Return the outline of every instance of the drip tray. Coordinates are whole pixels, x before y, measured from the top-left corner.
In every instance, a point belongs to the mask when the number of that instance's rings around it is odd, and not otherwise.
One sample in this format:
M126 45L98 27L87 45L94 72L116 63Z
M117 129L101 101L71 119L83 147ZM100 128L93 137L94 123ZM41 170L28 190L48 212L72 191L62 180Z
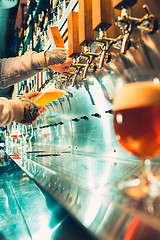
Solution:
M36 157L41 157L54 156L61 156L61 154L66 153L71 153L71 151L61 151L63 152L58 152L50 153L44 152L36 155Z
M41 157L54 156L60 156L62 154L58 153L42 153L35 156L37 157Z

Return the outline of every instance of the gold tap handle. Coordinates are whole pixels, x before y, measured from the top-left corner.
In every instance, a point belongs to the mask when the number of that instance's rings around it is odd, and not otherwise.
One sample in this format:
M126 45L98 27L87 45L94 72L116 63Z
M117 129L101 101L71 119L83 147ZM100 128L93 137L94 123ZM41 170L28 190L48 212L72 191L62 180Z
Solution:
M58 27L57 26L55 27L51 27L49 28L47 33L49 38L50 44L51 42L52 49L56 48L57 47L64 48L64 41L60 34Z
M99 29L107 30L112 24L112 15L111 0L92 0L92 16L93 30L99 31Z
M127 7L131 8L133 5L137 3L137 0L131 0L133 1L129 0L113 0L113 8L117 9L122 10L122 8L127 6Z
M89 43L89 44L94 41L94 33L92 25L92 0L78 0L79 12L79 43L80 45L84 45Z
M82 48L79 44L79 14L78 12L74 12L72 10L68 16L67 20L68 26L68 51L69 57L75 57L75 56L80 54L82 52Z

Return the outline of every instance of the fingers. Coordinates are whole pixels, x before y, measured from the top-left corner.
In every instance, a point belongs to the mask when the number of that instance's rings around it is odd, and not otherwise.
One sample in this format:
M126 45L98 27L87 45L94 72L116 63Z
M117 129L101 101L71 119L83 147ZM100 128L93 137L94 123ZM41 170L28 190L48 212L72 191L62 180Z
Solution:
M49 68L56 72L62 73L65 72L70 71L70 68L68 67L63 68L59 67L51 66Z
M73 62L69 61L68 63L62 65L58 64L60 65L50 65L49 68L56 72L63 73L63 72L67 72L71 70L70 68L70 64Z
M23 95L28 99L30 99L38 95L39 93L37 90L36 92L32 92L26 93Z
M72 59L70 58L69 58L66 60L67 61L62 64L64 67L67 66L69 67L72 63Z
M58 48L48 51L46 51L44 55L45 55L45 60L47 64L47 66L53 70L53 71L60 72L68 71L70 69L68 69L71 63L72 63L72 59L68 57L68 53L66 49L64 48ZM67 70L64 68L67 67Z
M66 67L68 66L65 67L60 70L59 69L59 73L69 72L71 70L70 67Z
M36 104L38 108L38 110L41 114L42 113L46 111L46 108L43 106L38 104Z

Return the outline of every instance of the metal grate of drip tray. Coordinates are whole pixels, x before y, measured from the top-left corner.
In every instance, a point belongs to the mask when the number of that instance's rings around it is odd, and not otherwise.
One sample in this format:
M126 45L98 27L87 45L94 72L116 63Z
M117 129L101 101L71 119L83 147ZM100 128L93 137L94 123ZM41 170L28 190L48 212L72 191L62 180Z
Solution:
M40 153L42 154L37 154L36 157L41 157L54 156L60 156L62 154L58 153Z
M34 156L37 157L41 157L56 156L60 156L61 154L68 153L72 153L70 151L66 151L56 152L50 152L52 153L48 152L47 152L43 150L36 150L32 151L28 151L25 153L30 154L38 154Z
M48 152L45 153L37 154L36 157L41 157L54 156L61 156L61 154L68 153L72 153L69 151L63 151L61 152L47 153Z
M138 215L143 223L146 223L149 227L158 232L159 240L160 238L159 226L160 214L160 200L157 198L157 202L153 202L149 199L149 203L145 200L140 202L133 200L131 200L121 193L114 183L121 180L123 180L134 174L140 175L141 171L141 163L133 160L123 162L109 157L105 159L100 159L82 155L68 154L62 154L67 152L54 152L46 151L38 154L34 152L13 160L31 177L42 187L48 191L59 202L83 225L99 239L104 240L108 239L113 240L122 240L127 227L134 218ZM160 167L153 167L153 172L160 172ZM152 213L149 212L151 207Z

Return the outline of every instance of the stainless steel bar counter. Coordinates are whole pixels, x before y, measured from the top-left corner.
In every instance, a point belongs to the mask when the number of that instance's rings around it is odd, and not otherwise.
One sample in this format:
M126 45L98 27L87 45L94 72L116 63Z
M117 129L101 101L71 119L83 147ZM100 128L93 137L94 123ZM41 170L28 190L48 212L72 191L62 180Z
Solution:
M0 240L9 240L13 239L17 240L26 239L26 240L33 239L37 240L42 239L83 239L87 240L93 238L81 225L77 223L63 207L43 189L32 180L12 159L6 155L3 157L1 157L0 168L0 203L1 207L0 212Z
M11 157L18 166L32 179L41 187L51 194L52 197L58 202L77 220L97 239L152 239L159 239L160 235L159 224L159 199L153 200L150 197L143 200L130 199L121 193L115 184L118 181L124 179L129 175L135 177L141 171L140 162L132 159L129 162L121 159L109 157L105 159L98 159L93 157L83 156L77 154L65 153L51 153L51 149L47 148L44 152L30 152L23 155L16 154ZM37 197L34 192L34 198L31 191L27 191L26 200L30 202L32 198L36 201ZM21 181L24 182L24 188L27 188L30 181L28 177L24 177ZM159 163L155 163L153 169L154 173L159 173ZM31 222L34 221L31 214L30 216ZM39 209L39 214L42 214L42 209ZM131 234L133 238L126 238ZM43 219L42 221L42 230L44 226ZM16 185L14 180L11 181ZM33 196L30 200L29 196ZM44 221L46 221L46 217L44 217ZM16 195L17 186L15 190Z
M44 196L40 194L40 188L44 189L57 202L88 232L88 239L94 238L100 240L160 240L160 198L153 196L155 191L160 191L159 186L152 190L153 195L149 194L140 199L130 197L120 190L118 183L131 177L135 179L142 173L142 161L121 148L114 133L113 124L113 99L116 91L125 84L132 82L145 81L151 81L155 84L160 84L160 57L159 53L160 47L159 42L160 38L159 31L159 4L156 0L149 2L149 6L144 5L145 1L139 1L133 8L132 14L129 8L138 1L111 1L116 9L112 9L113 23L109 31L109 39L105 29L101 29L99 38L89 44L88 49L80 55L78 59L74 59L73 68L69 75L58 75L47 70L44 75L48 75L46 79L53 82L56 88L65 89L66 93L61 97L46 106L47 110L33 126L33 128L27 127L27 133L19 137L18 141L26 144L13 145L9 134L6 140L6 152L12 161L15 169L19 167L25 175L20 181L12 179L5 183L4 178L2 182L11 193L13 198L18 200L19 196L31 183L38 195L27 191L26 209L30 210L30 202L42 198L42 208L39 203L36 215L39 219L36 228L44 229L52 213L43 214ZM19 213L22 220L22 227L26 236L35 239L31 229L35 226L26 224L26 217ZM70 11L78 8L77 1L71 1L63 23L60 28L61 33L66 33L66 19ZM160 174L160 160L158 156L152 163L152 172L156 175ZM2 186L3 197L5 204L9 204ZM52 239L50 234L39 238L47 240ZM156 137L160 131L158 122L156 128ZM136 148L138 144L139 137L134 143ZM127 140L133 144L132 136ZM78 240L77 236L71 234L72 238ZM53 229L48 230L46 234L52 233ZM31 211L30 220L34 222ZM21 208L23 201L16 207ZM85 239L85 237L79 235L79 239ZM139 101L135 93L135 100ZM41 213L44 217L44 224L42 219ZM136 118L135 125L139 122ZM21 199L26 200L26 195ZM58 239L66 239L65 236ZM15 187L10 188L11 184Z
M113 116L111 111L112 107L112 103L106 99L101 85L94 78L90 78L88 87L82 85L77 88L69 86L65 95L47 106L47 110L33 127L33 135L29 136L32 129L28 128L28 136L26 133L26 146L19 145L13 146L9 136L6 145L6 152L15 163L28 175L23 181L26 189L31 179L46 191L77 221L94 237L101 240L130 240L128 239L145 240L152 239L156 240L160 239L160 235L159 220L160 216L159 205L160 198L152 199L150 196L140 200L132 199L121 192L118 187L117 183L130 177L136 178L141 172L141 161L123 150L119 145L115 137L113 129ZM159 157L153 161L152 169L154 174L158 175L160 171L160 166ZM107 84L109 80L107 76L104 80L103 84ZM36 195L33 200L36 201L37 197Z

